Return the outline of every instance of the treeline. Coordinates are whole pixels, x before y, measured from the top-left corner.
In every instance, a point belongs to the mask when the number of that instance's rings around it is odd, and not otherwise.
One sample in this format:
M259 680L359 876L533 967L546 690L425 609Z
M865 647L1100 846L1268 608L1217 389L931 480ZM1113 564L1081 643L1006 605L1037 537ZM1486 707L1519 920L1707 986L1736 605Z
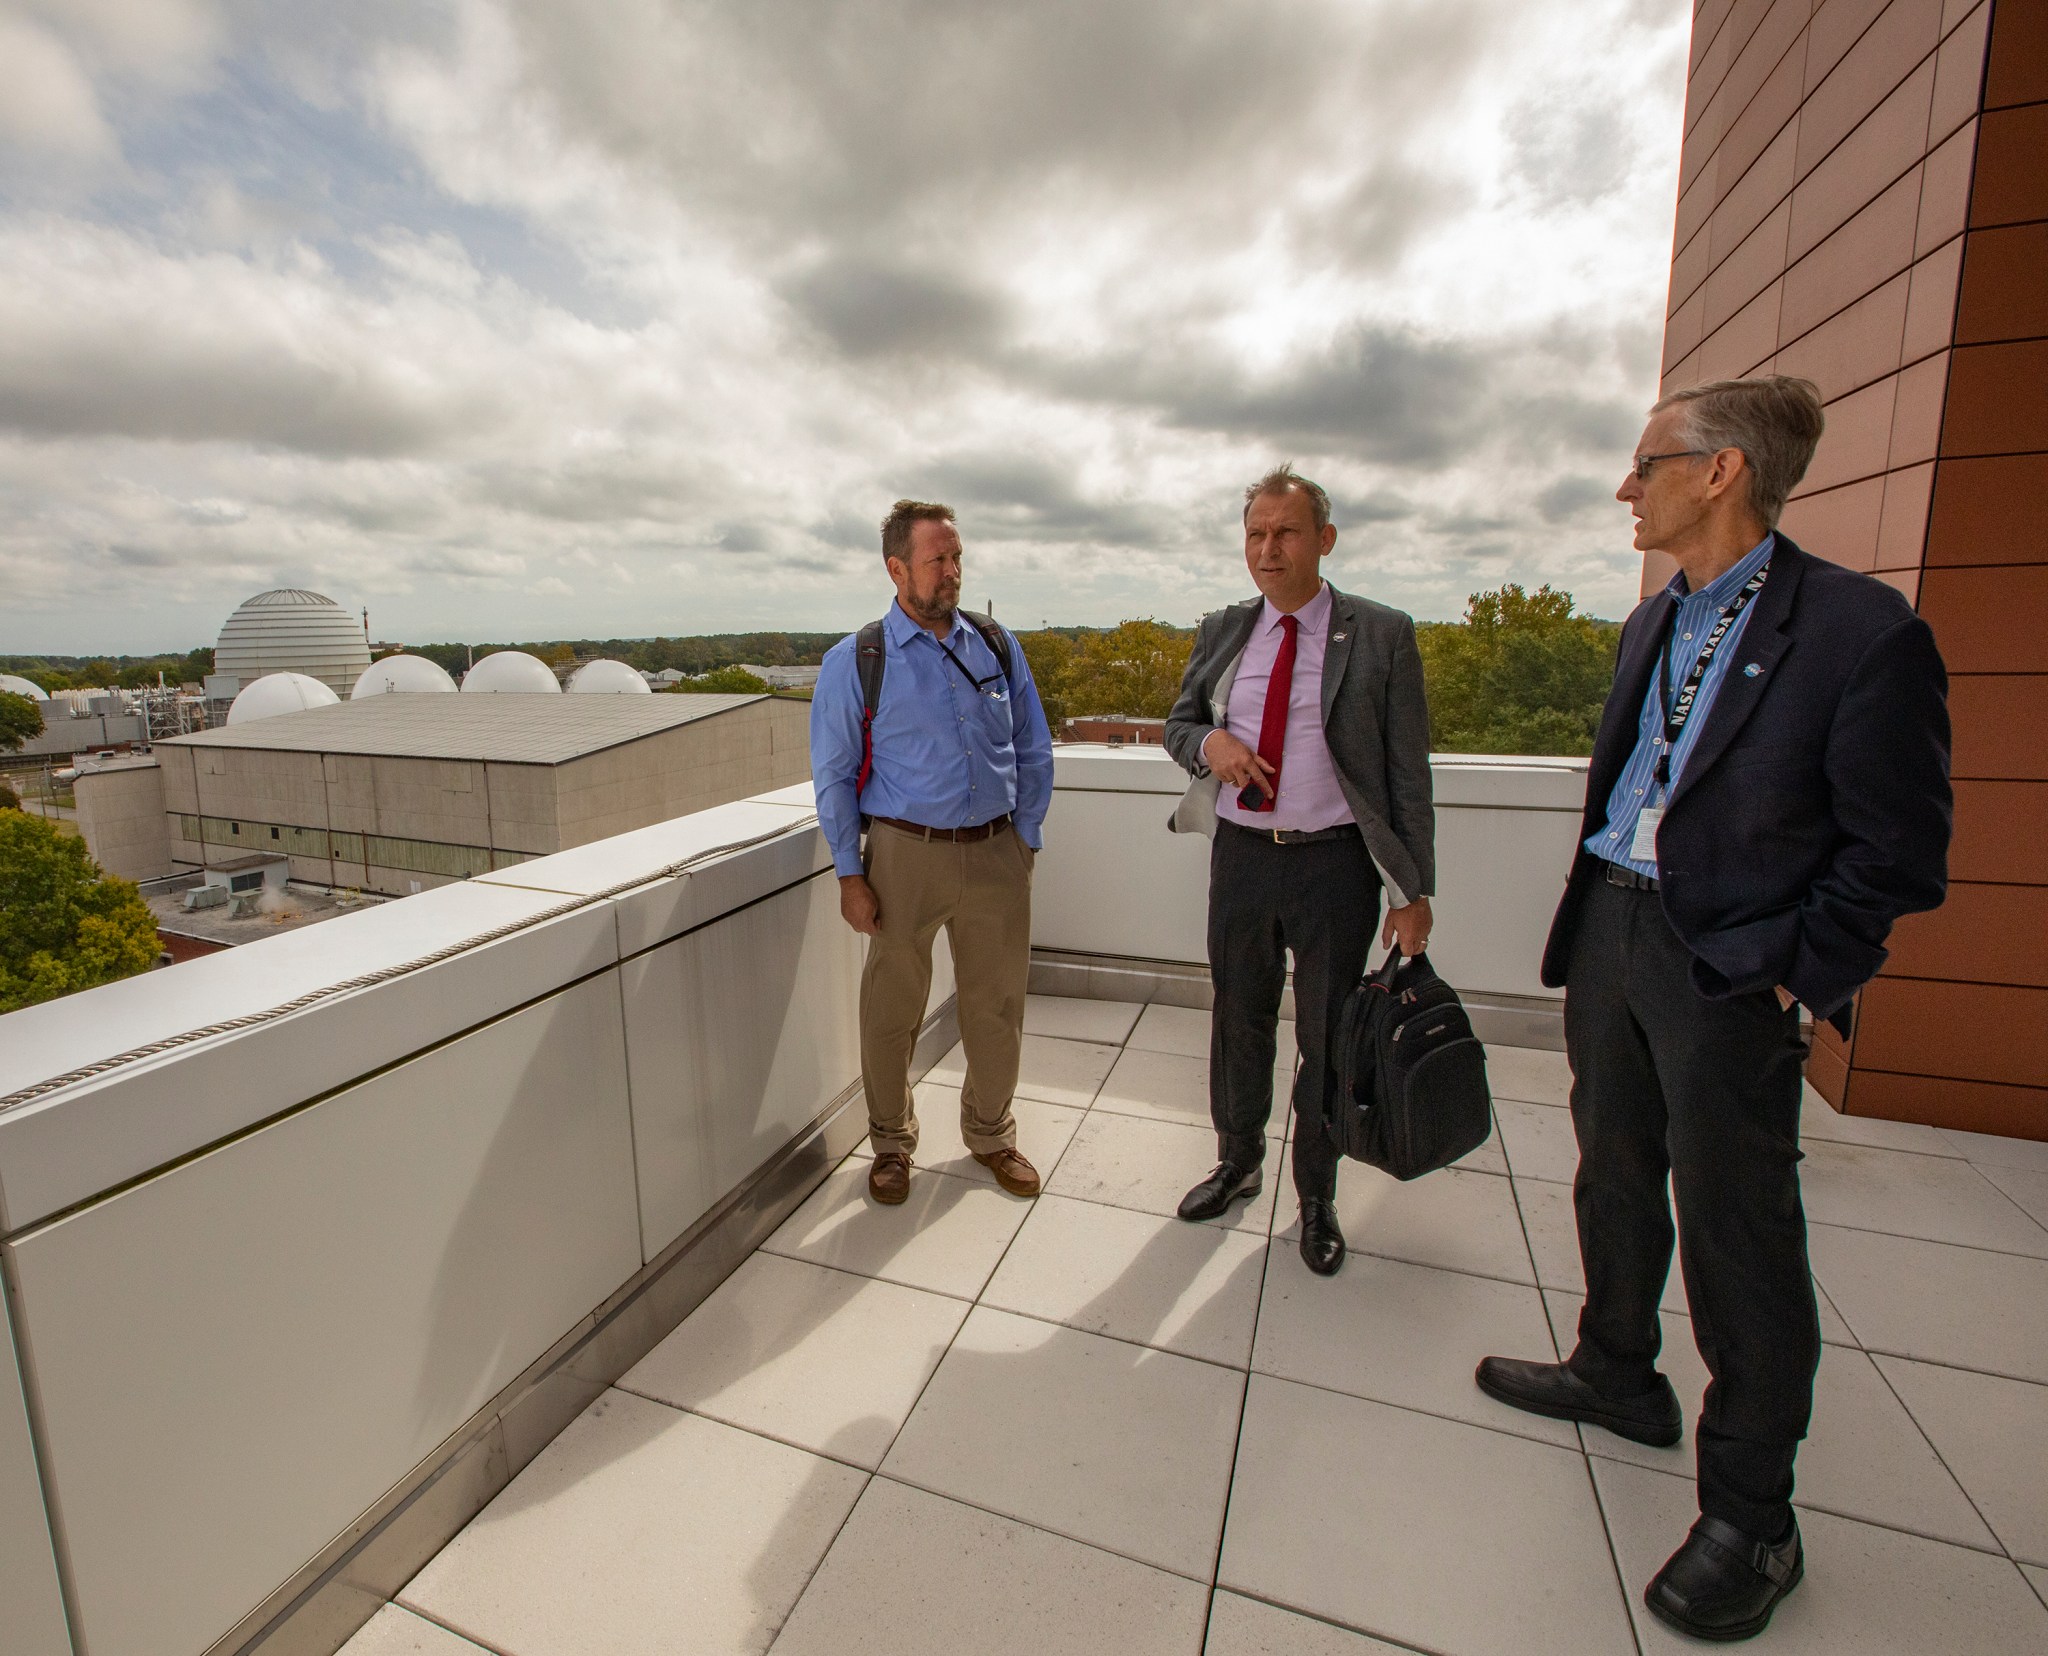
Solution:
M210 646L185 653L135 656L0 655L0 672L25 678L47 691L112 687L139 688L157 685L159 673L167 686L199 682L213 670L214 650Z
M677 637L501 643L437 643L407 646L407 651L433 660L458 677L471 661L498 650L517 649L553 663L600 658L620 660L644 672L678 671L692 676L735 665L795 666L816 664L844 632L763 632Z
M1544 585L1532 593L1513 583L1472 595L1459 623L1418 623L1417 632L1431 717L1432 748L1440 752L1546 755L1589 755L1613 671L1620 625L1577 614L1571 596ZM1163 718L1172 708L1191 648L1194 632L1147 619L1130 621L1110 630L1062 629L1019 635L1055 732L1068 718L1114 713Z

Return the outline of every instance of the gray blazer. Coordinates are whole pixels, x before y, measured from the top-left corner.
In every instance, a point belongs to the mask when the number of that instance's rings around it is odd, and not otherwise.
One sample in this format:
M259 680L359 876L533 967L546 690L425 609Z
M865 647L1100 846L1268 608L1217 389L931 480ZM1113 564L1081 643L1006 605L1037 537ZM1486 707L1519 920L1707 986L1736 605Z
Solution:
M1325 734L1338 779L1394 907L1434 892L1434 827L1428 714L1422 669L1412 619L1402 611L1331 588L1333 601L1321 692ZM1224 722L1230 690L1264 599L1255 597L1209 614L1199 626L1177 701L1166 722L1165 746L1194 779L1169 822L1174 831L1214 834L1219 781L1202 760L1201 745Z

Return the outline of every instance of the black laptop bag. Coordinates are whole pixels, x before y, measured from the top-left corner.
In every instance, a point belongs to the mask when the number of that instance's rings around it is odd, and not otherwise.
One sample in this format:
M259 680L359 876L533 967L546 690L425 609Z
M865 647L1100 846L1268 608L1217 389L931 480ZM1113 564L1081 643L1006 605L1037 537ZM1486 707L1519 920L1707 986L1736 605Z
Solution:
M1425 954L1404 959L1397 950L1355 986L1341 1012L1335 1052L1338 1089L1332 1132L1342 1152L1407 1181L1464 1157L1486 1141L1492 1130L1491 1100L1483 1048L1455 991L1432 970Z

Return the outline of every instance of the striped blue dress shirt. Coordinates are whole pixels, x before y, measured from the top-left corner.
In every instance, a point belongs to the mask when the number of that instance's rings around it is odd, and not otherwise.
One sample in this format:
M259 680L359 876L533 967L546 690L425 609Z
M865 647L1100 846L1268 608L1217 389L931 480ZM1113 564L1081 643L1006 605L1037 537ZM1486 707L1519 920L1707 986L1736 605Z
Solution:
M1651 878L1657 875L1656 863L1629 856L1640 809L1658 803L1655 769L1664 738L1665 708L1659 702L1657 676L1653 670L1640 713L1638 741L1608 800L1606 823L1583 843L1589 852ZM1757 571L1768 563L1775 545L1775 536L1769 534L1740 561L1698 592L1689 592L1682 572L1665 589L1677 600L1676 616L1667 641L1666 695L1671 695L1687 680L1718 618ZM1699 694L1671 754L1670 773L1674 788L1704 727L1721 684L1736 660L1740 638L1754 608L1753 601L1732 623L1702 679Z

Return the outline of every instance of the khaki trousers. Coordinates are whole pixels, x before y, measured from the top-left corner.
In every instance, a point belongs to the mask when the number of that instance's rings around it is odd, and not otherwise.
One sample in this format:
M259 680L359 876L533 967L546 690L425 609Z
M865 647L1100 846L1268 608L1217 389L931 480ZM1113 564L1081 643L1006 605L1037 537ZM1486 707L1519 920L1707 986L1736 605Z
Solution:
M1010 825L978 842L927 841L879 822L871 828L865 861L879 907L880 935L870 938L860 995L863 1077L874 1151L915 1155L918 1130L908 1071L930 994L933 940L942 926L947 932L955 968L959 1025L966 1058L966 1079L961 1098L961 1133L970 1152L986 1154L1016 1145L1016 1128L1010 1105L1018 1076L1029 961L1031 865L1035 858Z

